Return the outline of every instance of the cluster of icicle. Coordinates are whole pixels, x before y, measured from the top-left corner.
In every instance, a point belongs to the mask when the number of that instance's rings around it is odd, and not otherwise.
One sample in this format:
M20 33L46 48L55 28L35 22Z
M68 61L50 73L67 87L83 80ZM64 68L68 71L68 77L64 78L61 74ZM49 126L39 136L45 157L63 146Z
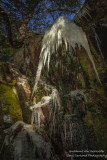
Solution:
M49 129L50 135L51 138L52 134L55 135L57 122L57 116L59 116L59 114L61 107L61 102L59 94L57 90L55 88L52 92L51 96L52 104L50 112L49 119L51 121Z
M48 106L50 106L51 101L51 97L47 96L43 96L45 97L42 97L41 101L36 104L33 105L28 108L32 111L31 122L31 124L35 123L38 129L40 129L41 121L42 115L43 117L41 107Z
M68 45L71 46L76 52L76 46L77 44L79 48L82 47L86 50L86 52L88 55L91 61L96 74L99 81L100 81L98 73L92 56L91 53L86 35L82 28L77 25L72 21L65 17L61 16L56 21L52 26L51 28L47 30L45 34L42 42L42 46L40 56L37 72L36 76L35 83L31 98L32 99L34 93L37 88L38 81L39 81L42 69L45 65L46 63L49 71L49 69L50 59L52 55L52 54L56 54L59 47L60 45L61 47L63 40L64 42L66 47L66 51L68 49Z
M41 107L48 106L49 108L49 135L54 138L56 134L60 136L61 136L63 144L66 148L68 141L71 142L72 142L72 118L76 116L78 117L80 115L76 115L80 112L76 111L71 113L73 114L64 114L62 110L61 109L61 103L60 96L57 90L54 88L50 96L46 96L42 97L41 101L38 103L30 107L30 108L32 111L32 122L33 124L34 117L37 118L38 118L37 114L36 117L33 112L37 112L35 113L40 114L38 111L38 109L41 109ZM87 103L87 100L85 95L82 91L78 90L74 90L69 93L68 96L70 96L73 105L76 101L77 106L78 105L82 103ZM40 129L41 119L40 117L39 121L34 121L35 122L38 129ZM50 87L49 85L48 87Z
M57 89L53 89L51 94L50 96L46 96L42 97L41 101L36 104L29 107L29 108L32 112L31 120L31 124L35 123L38 129L40 129L41 122L42 112L41 108L45 106L48 106L50 110L49 120L52 118L50 117L54 117L52 119L52 124L51 128L55 128L55 121L56 123L55 119L57 118L55 118L57 110L60 110L60 105L61 107L60 102L60 97L58 92Z

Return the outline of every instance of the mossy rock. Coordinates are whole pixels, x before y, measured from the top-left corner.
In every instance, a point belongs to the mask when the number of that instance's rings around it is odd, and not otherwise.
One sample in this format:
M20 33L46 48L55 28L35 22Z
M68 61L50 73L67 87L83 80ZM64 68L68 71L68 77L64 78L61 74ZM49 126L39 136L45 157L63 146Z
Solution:
M0 84L0 122L2 126L3 122L3 115L8 114L10 114L13 123L19 120L22 120L22 111L20 107L19 101L16 90L14 86L8 85Z

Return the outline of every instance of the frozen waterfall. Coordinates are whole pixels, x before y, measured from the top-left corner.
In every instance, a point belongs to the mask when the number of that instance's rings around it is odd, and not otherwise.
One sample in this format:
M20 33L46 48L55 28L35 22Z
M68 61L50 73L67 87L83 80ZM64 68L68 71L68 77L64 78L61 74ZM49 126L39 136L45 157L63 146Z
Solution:
M64 42L66 47L66 51L68 50L68 46L71 46L74 50L75 52L76 46L77 44L80 49L81 45L86 51L89 57L90 61L91 61L97 77L100 83L100 79L96 68L95 65L93 58L91 54L88 42L85 32L83 31L81 27L80 27L72 21L65 17L61 16L56 21L52 26L51 28L47 30L45 34L42 42L42 46L40 56L38 67L36 75L35 83L31 98L32 100L33 96L33 95L37 87L38 82L40 78L41 73L43 66L45 66L46 63L49 71L49 67L51 55L56 53L60 45L62 45L63 40ZM70 54L72 54L71 52Z

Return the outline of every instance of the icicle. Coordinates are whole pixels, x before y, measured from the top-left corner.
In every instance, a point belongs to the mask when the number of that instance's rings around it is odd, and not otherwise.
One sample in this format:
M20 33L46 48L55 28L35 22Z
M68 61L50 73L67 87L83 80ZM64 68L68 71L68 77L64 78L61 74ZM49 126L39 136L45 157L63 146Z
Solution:
M64 39L66 50L66 52L68 48L67 41L68 40Z
M49 72L49 68L50 58L50 53L49 51L48 57L48 61L47 66Z
M60 105L60 99L58 93L59 92L55 89L53 89L51 96L51 101L52 99L51 103L52 101L51 106L52 107L50 112L49 119L52 117L50 127L50 135L51 137L53 133L54 136L56 132L56 118L57 120L56 115L57 114L59 113ZM53 116L52 114L53 112Z
M61 43L62 45L62 39L61 30L58 30L58 47L59 47Z

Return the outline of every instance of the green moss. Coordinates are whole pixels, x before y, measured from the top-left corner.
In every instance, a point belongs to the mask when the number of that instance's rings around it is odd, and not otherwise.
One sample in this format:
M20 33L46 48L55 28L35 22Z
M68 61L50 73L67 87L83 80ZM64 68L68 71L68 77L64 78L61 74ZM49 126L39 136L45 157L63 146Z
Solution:
M92 65L88 56L85 50L83 48L82 51L82 56L79 57L82 70L84 78L85 83L87 88L92 88L90 87L94 85L93 82L96 78Z
M0 105L1 103L0 107L1 113L0 119L3 121L2 119L4 114L9 113L11 115L13 123L14 122L15 122L19 120L22 120L22 113L19 102L17 94L17 93L18 92L14 93L13 88L13 86L11 86L0 84Z

